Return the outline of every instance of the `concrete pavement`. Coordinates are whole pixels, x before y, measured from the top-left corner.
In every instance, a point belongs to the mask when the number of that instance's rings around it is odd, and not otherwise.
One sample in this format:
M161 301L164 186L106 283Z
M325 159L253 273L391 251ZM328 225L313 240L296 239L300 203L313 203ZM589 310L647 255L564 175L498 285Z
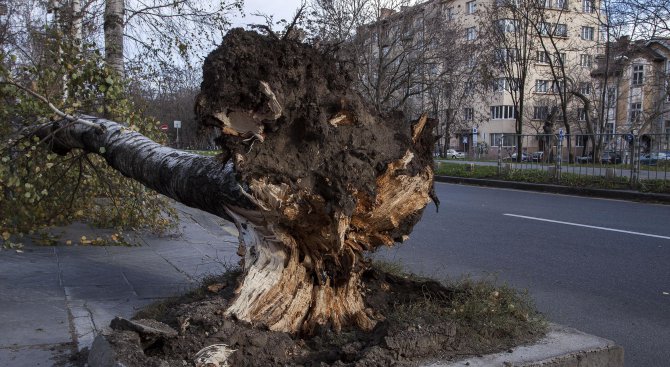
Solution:
M40 246L25 240L22 251L0 250L0 367L69 365L69 357L79 349L90 346L95 335L106 327L114 316L131 317L140 307L158 300L181 294L195 286L204 276L223 272L226 266L237 264L237 231L230 222L178 204L180 221L178 230L166 236L143 233L134 235L141 247L111 246L66 246L65 241L69 239L76 244L81 236L98 235L101 231L79 223L59 229L62 243L56 246Z

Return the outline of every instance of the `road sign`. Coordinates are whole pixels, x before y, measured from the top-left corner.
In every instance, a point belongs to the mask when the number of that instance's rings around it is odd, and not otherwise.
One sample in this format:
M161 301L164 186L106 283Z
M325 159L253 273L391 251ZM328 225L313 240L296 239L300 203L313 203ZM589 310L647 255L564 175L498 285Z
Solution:
M168 129L168 125L166 124L162 124L161 126L160 124L160 129L164 131L167 131Z
M174 128L177 129L181 128L181 121L177 120L175 120L174 123Z
M478 129L475 127L472 128L472 133L475 134L479 133L478 132Z
M564 137L564 131L561 127L561 129L559 129L559 138L562 140Z

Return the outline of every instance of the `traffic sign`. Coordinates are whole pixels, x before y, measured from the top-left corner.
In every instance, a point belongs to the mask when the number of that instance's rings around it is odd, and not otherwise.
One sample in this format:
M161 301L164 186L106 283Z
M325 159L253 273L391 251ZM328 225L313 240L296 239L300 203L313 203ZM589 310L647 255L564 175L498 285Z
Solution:
M160 124L160 129L164 131L167 131L168 129L169 128L167 124L162 124L161 126Z
M179 120L175 120L174 123L174 128L178 129L181 128L181 121Z
M562 140L564 137L564 131L561 127L559 130L559 138Z

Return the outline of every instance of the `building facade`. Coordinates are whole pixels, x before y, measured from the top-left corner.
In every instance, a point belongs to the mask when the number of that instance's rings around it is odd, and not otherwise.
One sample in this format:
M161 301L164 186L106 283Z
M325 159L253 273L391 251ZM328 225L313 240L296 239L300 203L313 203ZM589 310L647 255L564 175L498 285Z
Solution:
M507 154L519 148L518 134L556 134L561 128L567 136L565 143L576 155L585 142L584 135L628 132L635 126L642 132L667 133L669 127L667 110L670 102L667 91L668 59L668 40L658 40L639 45L640 50L627 50L628 55L617 60L621 69L615 75L610 72L602 73L602 61L617 58L606 31L606 21L596 0L431 0L399 11L385 10L382 21L387 29L402 20L407 35L407 24L422 31L415 34L425 38L429 22L435 28L436 22L455 31L460 39L458 45L451 44L461 55L451 53L441 62L433 60L430 67L417 70L429 81L432 74L440 74L442 81L409 86L418 92L406 98L411 112L425 111L437 117L442 125L437 131L441 138L438 149L454 148L476 154L495 156L502 150ZM521 149L530 152L550 149L542 138L525 139ZM454 69L449 72L434 72L435 67L443 70ZM436 47L446 47L436 41ZM432 55L439 59L438 52Z

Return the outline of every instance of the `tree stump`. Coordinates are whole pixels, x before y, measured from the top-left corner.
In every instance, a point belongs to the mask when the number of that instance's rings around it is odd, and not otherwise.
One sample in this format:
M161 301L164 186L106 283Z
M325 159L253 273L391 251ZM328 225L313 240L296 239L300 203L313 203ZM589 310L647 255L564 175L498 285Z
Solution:
M409 124L401 113L379 114L373 111L352 88L346 71L332 59L311 46L236 29L228 33L220 46L207 57L203 69L203 83L195 107L197 117L204 126L220 129L222 154L215 158L199 156L163 147L111 121L89 118L103 127L97 130L86 125L69 122L43 126L38 135L54 134L49 146L61 153L78 147L104 156L109 164L123 173L174 199L234 221L240 232L240 253L244 272L233 302L225 312L239 319L265 325L273 330L310 334L323 327L337 330L350 326L371 329L380 317L364 305L360 283L361 272L368 266L363 253L405 240L433 195L433 129L436 122L424 116Z

